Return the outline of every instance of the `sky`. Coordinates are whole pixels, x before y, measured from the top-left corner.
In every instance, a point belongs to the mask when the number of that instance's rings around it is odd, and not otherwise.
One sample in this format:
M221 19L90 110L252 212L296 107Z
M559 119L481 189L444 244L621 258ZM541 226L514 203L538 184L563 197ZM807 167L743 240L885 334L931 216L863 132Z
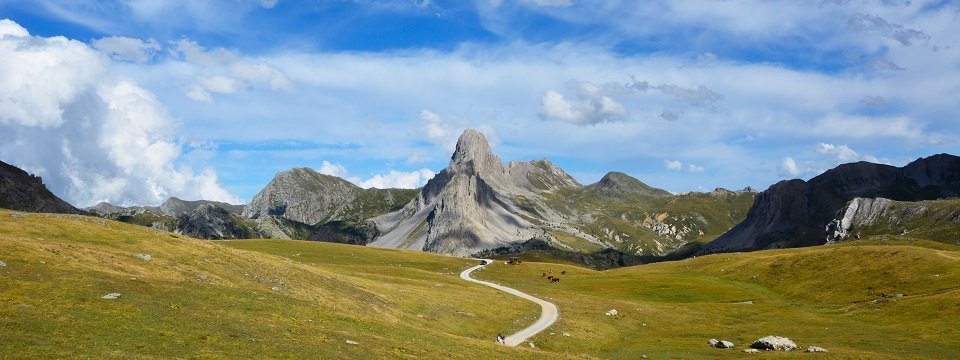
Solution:
M280 171L301 166L344 178L362 187L419 187L447 165L458 135L467 127L481 130L504 161L551 160L584 184L596 182L608 171L623 171L653 186L676 192L752 187L762 190L782 179L809 178L842 163L865 161L902 166L920 157L960 151L960 2L893 0L681 0L663 1L591 0L0 0L0 159L40 176L54 193L81 208L103 201L121 205L157 205L170 196L246 203Z

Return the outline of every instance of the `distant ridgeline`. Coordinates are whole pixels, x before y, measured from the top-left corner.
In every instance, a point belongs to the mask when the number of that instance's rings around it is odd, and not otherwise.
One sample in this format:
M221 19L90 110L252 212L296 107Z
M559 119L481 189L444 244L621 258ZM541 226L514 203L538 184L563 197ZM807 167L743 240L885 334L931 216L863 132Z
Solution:
M902 168L864 162L844 164L810 180L785 180L758 194L749 187L737 192L719 188L712 192L675 194L650 186L621 172L610 172L595 184L584 186L546 159L505 164L493 153L483 134L469 129L459 139L449 165L420 189L363 189L343 179L300 167L279 173L245 206L209 201L185 201L172 197L159 206L120 207L102 202L85 210L103 217L207 239L266 238L314 240L391 248L413 249L461 256L530 253L546 259L572 262L596 268L608 268L722 252L819 245L874 235L918 236L929 240L955 242L960 221L960 201L949 199L960 195L960 157L943 154L920 159ZM84 213L48 192L39 179L5 163L0 174L0 207L26 211Z

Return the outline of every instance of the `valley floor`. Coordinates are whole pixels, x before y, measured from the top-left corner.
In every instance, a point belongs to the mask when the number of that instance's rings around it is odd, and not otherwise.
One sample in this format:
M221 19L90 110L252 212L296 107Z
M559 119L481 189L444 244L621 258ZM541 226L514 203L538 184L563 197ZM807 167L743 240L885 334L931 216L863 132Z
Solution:
M557 323L529 340L537 346L502 347L493 343L497 332L511 334L533 323L541 313L537 304L459 279L458 274L476 261L423 253L313 242L267 240L203 241L97 218L68 215L30 214L0 210L0 299L0 358L412 358L510 358L635 359L645 354L651 359L725 358L960 358L960 247L921 241L870 240L845 245L707 256L688 260L601 271L560 264L527 262L510 266L498 261L473 275L555 303L561 310ZM803 346L813 345L830 349L828 354L786 353L745 354L739 351L754 340L767 335L786 336ZM712 337L736 343L734 350L712 349L705 342ZM100 298L109 293L120 293L118 300ZM547 281L546 275L561 278L557 283ZM604 315L615 308L617 316Z

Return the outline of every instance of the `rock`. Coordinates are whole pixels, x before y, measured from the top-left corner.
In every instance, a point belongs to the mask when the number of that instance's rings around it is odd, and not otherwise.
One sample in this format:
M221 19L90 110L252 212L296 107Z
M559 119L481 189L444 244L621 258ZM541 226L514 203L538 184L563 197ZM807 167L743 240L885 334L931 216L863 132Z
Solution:
M723 340L718 342L718 343L714 345L717 348L722 349L726 349L733 348L734 344L729 341Z
M750 347L756 349L764 350L787 351L795 350L799 348L793 341L785 337L773 336L767 336L754 341Z
M748 348L743 350L744 353L759 353L760 351L756 349L750 348Z
M531 348L535 348L537 347L533 344L535 343L529 342L528 342L529 347Z
M612 309L605 313L606 316L616 316L618 315L618 311L616 309Z
M8 265L5 262L1 261L0 262L0 267L5 267Z
M121 294L119 293L110 293L100 297L103 299L112 300L117 299L121 297Z
M565 337L570 337L571 335L571 334L564 332L562 335Z
M719 343L718 340L714 339L709 339L708 342L709 345L715 347Z
M0 208L30 212L56 213L90 215L86 212L78 209L59 198L47 189L40 177L32 175L21 169L7 163L0 161ZM15 218L24 217L15 213L10 215Z
M811 353L829 352L828 350L820 347L814 346L809 346L806 350L806 352Z
M152 256L149 254L142 253L138 253L133 255L145 261L150 261L152 260Z
M641 355L641 359L646 359L648 358L647 355L643 354Z
M896 294L895 297L898 298L902 298L906 295L904 294Z
M344 341L348 344L353 345L358 345L359 343L357 341L349 340Z

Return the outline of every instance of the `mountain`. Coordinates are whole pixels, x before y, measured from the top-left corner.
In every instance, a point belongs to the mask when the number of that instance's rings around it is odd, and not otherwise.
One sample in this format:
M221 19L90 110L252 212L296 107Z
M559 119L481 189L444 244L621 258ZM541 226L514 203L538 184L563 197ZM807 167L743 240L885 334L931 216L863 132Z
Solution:
M531 239L543 231L525 219L510 199L511 195L530 194L530 188L547 189L558 187L579 185L572 178L546 162L536 163L512 163L507 167L493 153L483 134L473 129L464 132L459 139L454 153L448 166L428 182L417 196L400 210L373 219L383 234L369 245L379 247L406 248L464 256L483 250L504 246Z
M88 208L86 210L105 218L142 226L150 227L158 230L169 231L203 239L219 239L252 238L261 237L260 233L256 231L254 223L241 217L243 206L205 200L187 201L172 196L159 206L144 206L122 207L103 202Z
M664 190L651 187L641 181L621 172L610 172L603 177L599 182L587 186L588 190L600 196L616 199L625 200L625 196L629 195L633 195L655 197L667 197L673 195Z
M960 195L960 157L946 154L942 154L919 159L901 168L887 165L860 162L841 165L807 181L799 180L781 181L758 195L745 220L731 230L699 250L697 254L820 245L828 242L827 227L848 203L855 198L884 198L900 201L936 200Z
M174 197L170 197L165 202L160 205L157 209L161 214L175 217L189 214L204 205L213 205L226 211L233 214L240 214L244 209L244 205L236 205L220 202L205 200L187 201Z
M831 243L880 236L890 236L909 239L924 239L956 245L960 245L960 198L912 202L898 201L882 198L862 198L858 197L848 202L828 224L826 228L827 243Z
M650 186L623 173L611 172L594 184L583 186L561 169L545 159L527 162L512 162L506 165L493 153L483 134L475 130L466 130L460 138L448 166L427 183L417 196L400 210L371 219L382 233L370 246L415 249L463 256L483 251L508 252L527 251L533 243L539 249L545 246L567 253L591 253L612 250L623 254L605 254L604 259L637 256L662 256L678 250L690 242L712 239L743 219L755 193L746 191L715 194L696 193L677 195ZM627 259L619 263L631 263Z
M87 213L76 208L59 198L48 190L40 177L32 175L10 164L0 161L0 208L23 211L33 212L79 214Z
M259 238L260 234L252 228L252 224L240 217L237 213L229 211L218 205L211 203L206 203L198 206L187 214L183 214L178 216L175 232L197 238L208 239L240 239Z

